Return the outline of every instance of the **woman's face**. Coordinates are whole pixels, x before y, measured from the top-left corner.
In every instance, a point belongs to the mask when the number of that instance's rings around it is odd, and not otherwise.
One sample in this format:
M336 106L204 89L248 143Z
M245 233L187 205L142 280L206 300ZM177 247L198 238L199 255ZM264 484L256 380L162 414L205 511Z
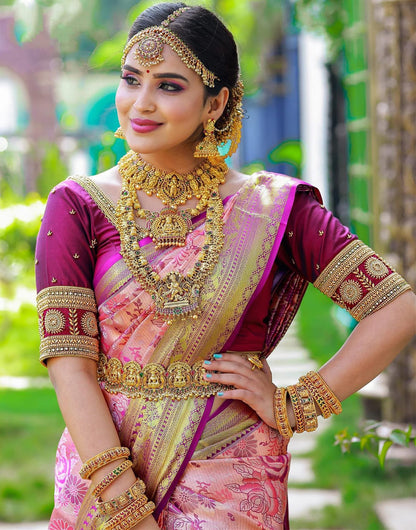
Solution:
M169 46L165 45L163 52L164 61L156 65L144 67L138 63L134 56L136 45L127 55L116 97L116 104L120 125L131 149L142 154L166 155L175 152L176 158L182 151L192 153L202 130L202 124L208 120L209 101L204 102L204 86L200 77L183 63L178 56Z

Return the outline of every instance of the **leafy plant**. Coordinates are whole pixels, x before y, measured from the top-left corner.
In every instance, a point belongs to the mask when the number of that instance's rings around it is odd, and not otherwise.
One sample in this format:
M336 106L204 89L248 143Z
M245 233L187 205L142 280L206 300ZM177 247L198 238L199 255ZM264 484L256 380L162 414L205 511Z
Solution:
M356 432L351 436L346 429L338 432L335 437L335 444L340 446L342 452L350 452L356 448L366 452L377 458L381 467L384 468L386 457L390 448L396 445L403 447L409 447L412 445L416 446L416 436L413 432L410 424L406 430L398 428L388 429L385 434L381 434L380 430L385 424L378 422L377 423L371 422L360 432Z

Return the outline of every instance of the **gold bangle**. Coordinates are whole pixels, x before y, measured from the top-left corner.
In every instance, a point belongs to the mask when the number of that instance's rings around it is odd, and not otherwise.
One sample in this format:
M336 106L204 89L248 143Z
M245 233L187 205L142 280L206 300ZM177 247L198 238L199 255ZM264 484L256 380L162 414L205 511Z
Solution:
M100 515L105 516L113 516L121 510L128 506L133 502L136 501L140 502L140 506L144 506L148 501L147 495L142 494L138 496L136 496L133 500L129 499L123 504L118 505L114 504L109 504L109 502L105 502L105 511L102 504L98 504L96 505Z
M104 451L89 459L83 464L81 468L79 473L82 479L89 479L92 474L99 469L112 462L122 458L128 458L130 455L130 450L125 447L115 447Z
M147 502L147 498L144 494L145 490L145 483L141 479L137 479L137 481L127 490L121 494L114 498L104 502L101 498L98 498L96 505L97 509L101 515L111 515L116 512L120 510L126 506L131 502L139 498L143 497L144 499L143 505Z
M309 391L317 404L321 412L324 419L331 417L332 412L330 408L325 401L325 400L319 393L308 377L303 376L299 378L299 382L305 385L305 386Z
M116 524L111 530L129 530L140 522L148 516L152 514L155 508L154 502L149 501L143 508L139 510L135 513L128 516L122 521Z
M318 427L318 423L316 409L314 401L308 389L303 384L299 384L294 385L300 404L303 416L305 431L310 432L315 431Z
M286 388L280 387L276 387L274 393L274 415L278 430L281 435L285 437L289 438L293 436L293 432L290 425L287 414L286 402L287 392Z
M155 505L151 500L144 505L139 505L138 501L134 501L113 517L102 526L102 530L128 530L154 511Z
M114 469L101 480L92 492L93 497L97 497L119 477L133 465L131 460L126 460L119 465L119 466Z
M337 415L342 412L342 406L340 402L336 396L319 373L320 372L309 371L306 376L310 380L312 385L317 389L317 391L322 397L333 413Z
M295 385L290 385L287 387L287 391L291 400L296 421L296 432L301 433L305 432L305 424L304 417L302 411L301 404L296 391Z

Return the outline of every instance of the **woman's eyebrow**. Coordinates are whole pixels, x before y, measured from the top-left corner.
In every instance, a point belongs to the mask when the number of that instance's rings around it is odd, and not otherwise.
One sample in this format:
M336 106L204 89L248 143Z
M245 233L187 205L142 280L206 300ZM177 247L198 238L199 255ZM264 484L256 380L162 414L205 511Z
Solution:
M164 73L159 73L153 74L153 77L157 79L164 78L171 78L180 79L188 83L189 83L189 80L185 77L180 74L176 73L168 72L162 72ZM143 75L143 72L132 66L126 64L123 66L123 70L128 70L139 75Z

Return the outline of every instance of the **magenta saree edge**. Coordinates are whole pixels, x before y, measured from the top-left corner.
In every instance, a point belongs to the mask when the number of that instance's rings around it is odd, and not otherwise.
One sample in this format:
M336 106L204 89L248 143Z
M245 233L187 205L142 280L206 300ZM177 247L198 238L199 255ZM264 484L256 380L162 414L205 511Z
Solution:
M210 416L214 400L214 396L210 396L207 400L206 406L198 427L195 433L186 455L176 475L165 494L154 511L153 515L156 520L158 519L161 513L166 506L173 492L181 478L186 467L191 459L195 449L199 441L206 424Z

